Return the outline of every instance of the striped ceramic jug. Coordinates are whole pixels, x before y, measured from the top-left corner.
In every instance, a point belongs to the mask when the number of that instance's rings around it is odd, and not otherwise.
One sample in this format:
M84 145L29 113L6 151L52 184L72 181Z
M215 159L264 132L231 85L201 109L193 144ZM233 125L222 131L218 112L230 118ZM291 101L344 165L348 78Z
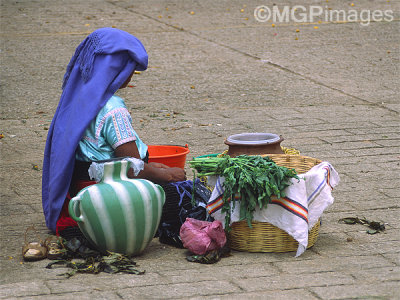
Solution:
M98 183L85 188L69 201L69 215L76 221L86 238L102 252L111 251L131 255L140 254L148 245L154 236L158 227L161 218L162 208L165 202L165 193L161 186L144 179L128 179L127 174L130 162L126 161L114 161L105 163L102 180Z

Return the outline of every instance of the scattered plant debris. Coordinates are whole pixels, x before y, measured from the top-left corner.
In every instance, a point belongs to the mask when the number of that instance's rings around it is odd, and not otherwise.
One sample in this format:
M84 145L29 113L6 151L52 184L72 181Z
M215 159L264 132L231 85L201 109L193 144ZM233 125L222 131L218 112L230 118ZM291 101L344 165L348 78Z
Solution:
M192 262L204 264L213 264L217 262L222 258L231 256L230 250L228 247L224 246L224 247L209 252L203 255L189 255L186 257L187 261Z
M369 234L375 234L380 232L385 231L385 224L382 222L374 221L370 221L365 218L359 219L361 218L355 217L347 217L339 220L340 223L348 224L352 225L357 224L361 224L369 227L366 232Z
M140 275L144 274L145 270L139 270L135 261L129 256L112 252L107 252L108 255L104 255L97 251L87 247L80 239L74 238L68 241L62 239L61 245L65 251L61 252L60 259L54 260L45 267L48 269L52 269L55 265L64 266L73 270L59 275L69 278L78 273L86 273L97 274L101 272L114 274L115 273L124 273Z
M95 259L94 257L90 257L86 258L83 262L77 262L66 260L55 260L47 265L45 268L52 269L54 265L63 265L73 270L59 275L69 278L78 273L88 273L97 274L101 272L111 273L112 274L121 272L124 273L140 275L144 274L146 272L137 269L137 264L129 257L117 253L109 252L109 256L104 256L99 259Z

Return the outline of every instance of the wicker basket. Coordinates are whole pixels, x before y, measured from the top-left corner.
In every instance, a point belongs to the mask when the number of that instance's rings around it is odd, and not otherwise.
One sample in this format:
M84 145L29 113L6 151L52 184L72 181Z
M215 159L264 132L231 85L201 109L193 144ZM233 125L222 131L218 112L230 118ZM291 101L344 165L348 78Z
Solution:
M252 229L247 224L246 220L238 222L234 222L228 237L229 245L231 249L250 252L287 252L296 251L298 247L298 242L292 238L289 234L267 222L252 222ZM309 157L297 155L277 154L263 155L264 156L268 156L276 163L281 166L295 169L299 174L304 173L311 169L314 166L320 163L321 161L317 159ZM309 232L308 243L307 249L308 248L312 247L316 242L319 232L320 222L317 222Z

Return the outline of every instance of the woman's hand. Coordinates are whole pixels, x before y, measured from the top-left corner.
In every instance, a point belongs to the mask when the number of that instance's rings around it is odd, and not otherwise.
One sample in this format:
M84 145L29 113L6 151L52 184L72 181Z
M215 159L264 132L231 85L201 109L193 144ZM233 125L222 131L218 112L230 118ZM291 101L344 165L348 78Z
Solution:
M170 167L164 164L155 162L151 162L147 164L152 167L165 169L170 168Z
M144 170L140 171L139 176L134 177L132 170L127 171L130 178L137 178L147 179L156 183L166 183L171 182L182 181L186 180L186 174L184 170L180 168L174 167L169 167L161 163L151 162L153 163L144 164ZM138 158L140 159L139 153L135 142L129 142L119 146L115 150L115 157L123 157L128 156Z
M183 169L176 167L167 167L166 169L162 169L167 173L167 182L171 182L184 181L186 180L186 173Z
M182 181L186 180L186 173L183 169L176 167L170 167L164 164L155 162L151 162L147 164L147 168L155 168L155 172L159 173L160 174L162 178L161 180L167 182L173 182Z
M180 168L174 167L169 167L161 164L156 167L152 164L146 164L145 162L144 169L138 174L137 178L147 179L156 183L164 183L182 181L186 180L186 174L184 170Z

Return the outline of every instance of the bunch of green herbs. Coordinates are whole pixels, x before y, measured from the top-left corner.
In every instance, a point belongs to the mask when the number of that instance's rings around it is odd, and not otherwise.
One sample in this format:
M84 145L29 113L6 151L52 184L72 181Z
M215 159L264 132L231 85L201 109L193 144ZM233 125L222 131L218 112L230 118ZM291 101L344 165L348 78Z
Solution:
M221 157L204 157L196 158L189 162L190 167L195 170L195 176L201 177L208 176L222 176L225 180L223 184L224 189L222 213L226 213L225 222L225 228L229 231L232 210L235 208L236 201L240 203L240 220L246 220L250 228L254 212L257 207L261 209L266 208L273 195L279 198L285 197L284 189L290 185L290 179L293 178L299 179L295 170L278 165L267 156L256 156L242 155L235 157L231 157L226 155ZM230 201L233 202L231 208ZM238 195L237 200L234 198Z

